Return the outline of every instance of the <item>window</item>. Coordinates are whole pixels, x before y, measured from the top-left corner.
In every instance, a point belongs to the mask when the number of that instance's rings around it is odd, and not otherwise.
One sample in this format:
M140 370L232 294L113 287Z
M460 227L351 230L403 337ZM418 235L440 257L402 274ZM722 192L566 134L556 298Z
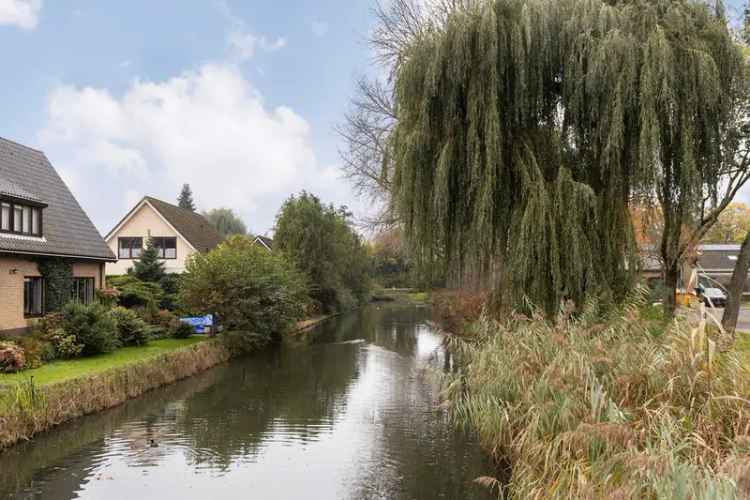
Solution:
M42 316L44 312L43 302L44 304L44 282L42 278L38 277L24 277L24 315L28 317L33 316Z
M2 201L0 204L0 232L12 233L25 235L38 236L42 236L42 208L40 207L23 204L12 201Z
M152 239L154 247L157 249L160 258L165 259L176 259L176 237L154 237Z
M11 214L11 204L3 201L0 205L0 230L5 231L10 231L11 225L10 226Z
M94 298L95 281L94 278L74 278L73 288L71 300L81 304L89 304L93 302Z
M118 240L118 255L120 259L135 259L140 258L143 246L143 238L139 237L120 237Z

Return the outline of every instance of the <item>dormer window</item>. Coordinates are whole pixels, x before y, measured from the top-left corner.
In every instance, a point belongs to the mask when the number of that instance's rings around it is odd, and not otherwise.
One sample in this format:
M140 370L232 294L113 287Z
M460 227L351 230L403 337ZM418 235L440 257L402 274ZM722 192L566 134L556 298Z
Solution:
M43 207L41 206L11 199L0 199L0 232L5 233L33 236L42 236Z

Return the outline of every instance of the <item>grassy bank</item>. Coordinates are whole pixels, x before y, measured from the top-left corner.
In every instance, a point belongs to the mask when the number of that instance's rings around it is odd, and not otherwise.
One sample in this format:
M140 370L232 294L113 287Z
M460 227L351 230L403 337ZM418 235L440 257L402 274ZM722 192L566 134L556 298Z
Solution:
M469 340L454 342L464 365L461 373L451 380L445 392L452 416L459 423L477 432L482 444L506 470L506 493L512 498L732 498L750 494L750 379L744 354L733 350L722 354L703 328L681 324L659 329L641 315L641 304L630 305L603 322L593 314L574 320L560 320L555 324L519 317L500 323L482 319L471 328ZM482 478L488 486L501 487L494 479Z
M144 346L121 348L111 353L85 358L55 361L38 368L11 374L0 374L0 387L27 381L33 376L34 384L43 385L60 382L79 377L93 375L103 371L119 367L190 346L205 340L205 337L194 336L187 339L163 339L152 341Z
M147 391L193 375L230 359L230 353L222 343L213 340L201 341L190 339L186 342L172 340L158 341L144 348L123 349L110 355L63 363L73 363L67 366L55 363L39 368L33 380L28 375L37 370L31 370L20 375L19 379L0 388L0 450L71 419L118 405Z

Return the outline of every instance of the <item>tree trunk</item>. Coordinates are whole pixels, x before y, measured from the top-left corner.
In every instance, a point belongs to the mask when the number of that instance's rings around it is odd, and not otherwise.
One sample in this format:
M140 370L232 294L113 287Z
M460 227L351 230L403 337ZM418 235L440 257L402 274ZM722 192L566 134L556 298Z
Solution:
M738 319L742 296L750 267L750 232L743 242L731 280L728 289L727 303L725 309L722 319L722 326L728 332L734 334Z
M666 317L671 318L673 317L676 309L676 291L679 274L679 265L676 261L672 261L665 263L664 276L664 285L666 289L664 300L664 309Z

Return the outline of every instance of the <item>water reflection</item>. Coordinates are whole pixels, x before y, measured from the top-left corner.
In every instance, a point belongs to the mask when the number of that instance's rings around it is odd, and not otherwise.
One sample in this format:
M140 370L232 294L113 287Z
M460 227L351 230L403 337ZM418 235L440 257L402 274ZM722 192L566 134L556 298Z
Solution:
M475 444L449 426L436 404L434 382L429 370L450 363L440 348L441 338L426 325L427 309L372 307L328 322L307 339L262 354L236 361L180 383L153 392L113 410L72 423L0 455L0 497L39 498L317 498L485 498L487 494L470 481L486 472L487 466Z

